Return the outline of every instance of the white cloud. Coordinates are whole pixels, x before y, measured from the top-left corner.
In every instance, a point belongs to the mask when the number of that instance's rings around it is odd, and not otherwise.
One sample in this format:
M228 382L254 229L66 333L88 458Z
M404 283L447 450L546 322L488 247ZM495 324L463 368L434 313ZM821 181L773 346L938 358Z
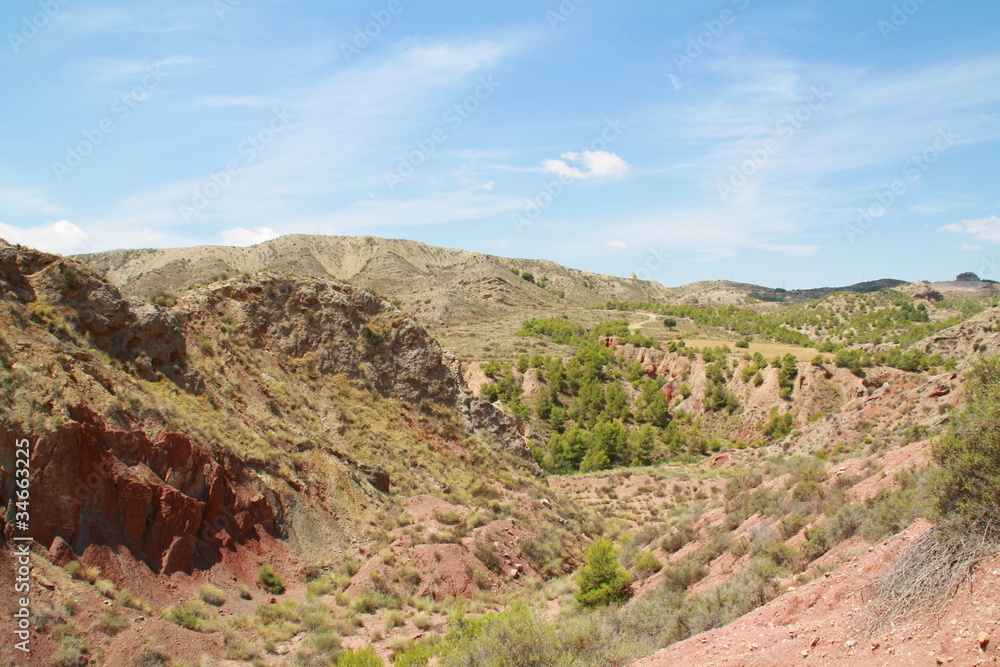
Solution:
M258 227L252 231L242 227L236 227L221 231L222 241L224 245L237 246L249 246L264 242L279 237L278 233L271 229L266 227Z
M1000 216L992 216L975 220L964 220L947 224L938 228L938 231L944 232L961 233L969 234L978 240L993 242L1000 242Z
M66 254L84 250L90 240L88 234L78 226L66 220L60 220L55 223L28 228L12 226L0 222L0 237L11 243L24 245L48 252Z
M612 241L608 241L606 245L609 247L623 249L627 249L628 247L627 243L620 241L614 240Z
M545 171L570 178L577 179L602 178L621 178L628 174L631 168L629 164L617 155L604 151L592 151L576 152L568 151L561 154L562 160L551 159L543 161L542 165ZM572 166L567 162L574 162L581 166Z
M960 247L961 250L966 251L972 251L981 249L981 246L973 244L965 243L963 242Z

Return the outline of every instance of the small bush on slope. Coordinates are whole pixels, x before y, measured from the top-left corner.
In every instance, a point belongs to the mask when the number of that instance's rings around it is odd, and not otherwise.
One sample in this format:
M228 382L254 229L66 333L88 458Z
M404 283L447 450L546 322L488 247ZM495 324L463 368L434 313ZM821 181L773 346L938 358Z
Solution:
M586 606L592 607L624 602L628 595L628 587L631 578L627 570L620 566L617 559L618 551L609 540L597 540L585 550L585 563L579 568L576 578L578 589L575 595L578 602Z

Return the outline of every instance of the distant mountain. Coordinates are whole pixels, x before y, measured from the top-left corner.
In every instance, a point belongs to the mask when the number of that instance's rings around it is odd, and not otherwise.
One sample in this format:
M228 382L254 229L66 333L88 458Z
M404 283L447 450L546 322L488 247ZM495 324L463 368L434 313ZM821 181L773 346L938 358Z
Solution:
M799 290L791 290L760 288L750 294L761 301L776 301L790 303L796 303L809 301L822 298L832 293L845 291L866 294L906 284L906 281L891 279L882 279L878 280L861 282L845 287L827 287Z
M342 280L396 299L403 307L430 322L454 321L507 309L542 309L591 306L610 300L661 303L747 303L751 300L796 302L819 298L836 291L870 292L904 283L898 280L871 281L846 287L788 291L729 281L706 281L669 289L658 282L585 272L544 260L511 259L462 250L437 247L414 241L371 237L288 235L250 247L203 246L172 249L119 250L75 256L77 260L104 274L126 292L147 299L163 294L177 293L224 278L267 271Z

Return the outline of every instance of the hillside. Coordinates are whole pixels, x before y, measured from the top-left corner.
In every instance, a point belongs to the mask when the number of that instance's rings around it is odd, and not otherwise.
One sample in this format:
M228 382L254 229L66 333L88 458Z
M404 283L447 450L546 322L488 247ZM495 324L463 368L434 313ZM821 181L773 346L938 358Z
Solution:
M77 257L128 292L147 299L162 293L174 293L221 278L265 270L296 275L326 277L351 283L396 298L402 307L428 322L445 322L492 315L499 309L514 307L526 309L561 305L589 305L611 298L658 300L666 297L670 292L657 283L589 273L563 267L549 261L505 259L471 252L429 246L418 242L367 237L342 237L290 235L247 248L207 246L166 250L119 250ZM522 279L520 273L531 274L532 281Z
M429 323L455 322L472 317L492 317L508 308L541 309L591 306L608 300L629 301L707 303L742 303L757 299L788 302L808 301L840 290L866 293L898 285L903 281L882 280L845 287L786 291L727 281L701 282L670 289L656 282L589 273L542 260L510 259L453 249L435 247L414 241L368 237L347 237L288 235L247 248L212 246L171 249L117 250L75 257L102 274L127 292L145 299L175 293L225 277L265 270L296 275L327 277L357 285L397 299L401 307ZM527 273L531 281L520 278Z
M289 615L310 583L330 601L314 630L338 622L339 633L373 641L384 636L379 619L413 592L433 600L506 586L509 581L547 567L558 572L581 528L568 507L555 520L552 497L527 453L517 422L468 391L453 359L410 318L372 294L330 280L261 273L189 291L170 309L124 299L112 284L71 260L5 244L0 250L3 469L0 492L6 502L14 496L13 442L26 438L32 447L30 533L36 547L32 558L39 585L31 602L37 616L36 664L80 664L104 654L108 665L133 665L143 648L157 644L216 656L256 635L247 627L224 641L216 607L197 602L204 585L218 588L225 614L250 615L270 597L257 584L260 567L271 566L288 588ZM401 562L421 563L403 582L397 566L388 584L370 594L374 565L354 576L367 561L388 562L386 548ZM480 542L511 542L487 567L474 555ZM556 546L544 556L524 555L516 540L545 539ZM176 643L178 628L167 619L211 633ZM12 559L5 559L0 575L3 585L13 587ZM16 534L14 522L4 519L1 526L5 549ZM355 600L378 593L374 603L360 612ZM299 633L279 631L271 641L288 642ZM443 619L433 605L428 616L435 625ZM106 611L104 600L117 600L113 612Z
M36 650L43 664L328 665L373 651L370 664L442 665L623 665L673 644L645 664L702 664L701 646L722 664L798 664L803 651L830 664L857 657L868 636L837 618L864 618L872 609L850 589L852 580L871 582L934 517L933 444L966 402L965 371L1000 351L993 292L942 296L924 283L878 291L835 291L799 304L751 297L752 287L717 281L676 288L573 271L550 263L502 259L397 241L288 236L253 248L116 251L78 260L0 244L0 364L2 372L0 495L10 509L0 525L5 551L15 547L15 441L31 442L31 518ZM627 582L620 605L591 607L578 596L591 547L604 544ZM933 640L937 656L956 635L919 629L903 640L884 634L870 640L896 653ZM949 602L961 614L994 598L962 593ZM992 632L985 605L961 633ZM922 629L941 626L936 609L913 619ZM13 586L16 574L8 557L0 568L0 585ZM503 299L482 298L482 285L502 286ZM756 647L733 646L732 635Z

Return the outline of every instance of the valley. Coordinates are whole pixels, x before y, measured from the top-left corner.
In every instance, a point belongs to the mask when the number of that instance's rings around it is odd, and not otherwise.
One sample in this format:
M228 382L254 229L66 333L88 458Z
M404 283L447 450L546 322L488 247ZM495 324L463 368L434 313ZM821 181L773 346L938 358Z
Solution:
M579 271L545 261L508 259L398 240L292 235L254 246L114 251L68 258L0 243L3 416L0 491L9 509L15 496L14 441L31 442L33 637L41 665L546 665L797 664L820 657L829 664L996 664L999 542L988 525L952 580L929 584L926 606L872 593L893 563L930 531L984 525L942 514L942 473L966 464L939 448L939 441L962 443L967 404L986 405L1000 347L1000 294L993 283L966 280L927 284L885 280L848 287L787 292L725 281L675 287ZM993 488L995 455L976 453L982 484L969 486L969 498ZM5 550L19 534L10 508L2 524ZM0 585L12 588L16 573L5 558ZM949 506L957 516L973 507L964 495Z

